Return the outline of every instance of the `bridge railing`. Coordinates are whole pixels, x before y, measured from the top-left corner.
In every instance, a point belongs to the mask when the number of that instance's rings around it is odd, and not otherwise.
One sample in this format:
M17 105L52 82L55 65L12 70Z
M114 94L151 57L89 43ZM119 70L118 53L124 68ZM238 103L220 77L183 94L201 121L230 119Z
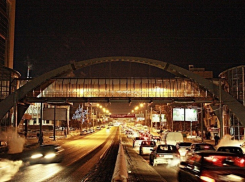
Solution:
M150 79L139 79L135 78L127 79L78 79L64 78L62 79L57 79L51 84L43 90L37 89L29 93L27 97L91 97L208 97L207 91L200 88L197 84L193 82L189 79L158 79L154 78Z

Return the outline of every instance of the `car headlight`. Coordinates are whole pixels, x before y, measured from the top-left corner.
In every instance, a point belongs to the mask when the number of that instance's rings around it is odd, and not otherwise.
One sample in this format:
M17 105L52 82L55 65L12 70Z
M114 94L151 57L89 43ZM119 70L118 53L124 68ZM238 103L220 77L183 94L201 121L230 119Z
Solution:
M39 158L43 156L41 153L36 153L38 154L34 154L30 157L33 159Z
M55 157L57 155L54 153L48 153L47 156L46 154L44 158L47 159Z

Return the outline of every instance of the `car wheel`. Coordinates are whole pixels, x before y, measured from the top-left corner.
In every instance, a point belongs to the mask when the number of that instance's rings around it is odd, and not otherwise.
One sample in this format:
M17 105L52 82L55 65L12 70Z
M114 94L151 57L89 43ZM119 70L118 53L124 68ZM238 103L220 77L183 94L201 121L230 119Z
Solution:
M152 165L153 165L153 161L151 155L150 158L149 164Z
M178 182L184 182L184 179L182 177L180 171L178 174Z

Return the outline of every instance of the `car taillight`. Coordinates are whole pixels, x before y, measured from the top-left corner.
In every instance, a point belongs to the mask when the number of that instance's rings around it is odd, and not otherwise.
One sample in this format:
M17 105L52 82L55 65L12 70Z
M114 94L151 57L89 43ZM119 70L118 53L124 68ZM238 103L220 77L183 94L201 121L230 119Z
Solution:
M239 158L238 156L235 160L235 165L236 165L240 167L244 167L245 165L245 159L243 158Z
M158 154L156 154L156 157L160 157L160 155Z
M205 176L200 176L200 179L205 182L214 182L216 181L212 178Z

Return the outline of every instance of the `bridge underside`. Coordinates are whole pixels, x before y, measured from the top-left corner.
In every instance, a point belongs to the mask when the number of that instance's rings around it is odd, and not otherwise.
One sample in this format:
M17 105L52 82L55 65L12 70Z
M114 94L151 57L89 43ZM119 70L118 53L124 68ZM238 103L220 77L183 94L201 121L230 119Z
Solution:
M29 98L27 97L23 100L27 103L55 103L60 104L79 103L127 103L136 102L153 103L151 102L158 103L210 103L214 101L211 97L207 98L199 97L192 97L184 98L168 97L169 98L157 97L152 98L146 97L135 97L133 98L129 97L123 98L125 97L94 97L90 98L82 97L57 97L53 98L49 97L33 98Z

